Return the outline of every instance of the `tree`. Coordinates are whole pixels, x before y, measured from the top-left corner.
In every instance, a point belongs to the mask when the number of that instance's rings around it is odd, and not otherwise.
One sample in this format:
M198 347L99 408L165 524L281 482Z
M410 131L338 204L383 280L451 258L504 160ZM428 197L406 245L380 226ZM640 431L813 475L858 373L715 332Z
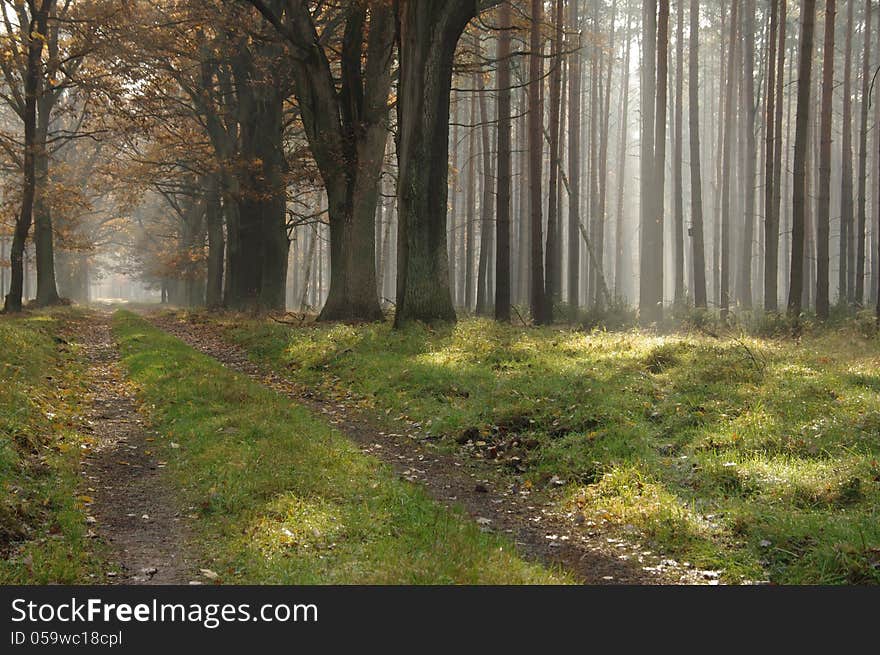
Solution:
M528 95L529 101L528 131L530 199L531 269L530 304L533 322L538 325L550 322L544 279L542 184L543 160L543 103L541 97L541 87L543 83L543 39L542 35L543 17L542 0L531 0L531 18Z
M511 35L512 21L510 0L506 0L500 4L500 31L498 47L498 65L497 82L498 86L497 115L498 143L496 213L496 239L497 245L495 303L495 320L508 323L511 318L510 222L511 218L511 134L512 130L511 113Z
M863 33L862 82L860 109L860 134L858 166L857 226L856 237L857 241L856 254L855 289L854 293L856 305L861 306L864 300L866 221L867 192L868 112L870 102L871 46L872 0L866 0Z
M831 144L835 31L836 0L826 0L824 29L822 95L820 126L820 168L817 215L817 279L816 308L817 316L821 319L827 319L829 315L829 253L830 217Z
M793 207L791 265L789 289L788 316L797 321L801 315L804 266L804 236L806 217L806 199L808 143L808 136L810 116L810 100L815 12L815 0L802 0L801 7L802 22L799 55L797 94L797 108L795 132L792 201Z
M682 184L683 162L683 92L684 60L683 55L684 43L684 3L680 2L676 10L676 62L675 85L675 113L673 131L673 187L674 253L674 302L677 308L683 306L685 293L684 272L684 209Z
M743 176L745 189L744 198L743 224L738 273L737 296L740 306L745 309L752 309L752 287L751 280L755 214L755 179L757 154L755 128L756 109L755 98L754 62L755 58L754 49L755 32L754 28L755 0L747 0L742 18L743 22L743 65L744 71L742 107L745 137Z
M341 81L336 84L332 63L306 2L286 2L281 9L277 1L249 0L287 40L294 50L290 59L300 113L312 153L319 168L327 191L331 239L331 274L329 295L319 318L323 320L381 320L382 314L376 293L375 246L375 220L379 182L387 135L387 120L395 28L391 4L380 0L350 3L342 10L344 23L339 65Z
M689 57L689 133L691 193L691 218L693 234L693 254L694 300L696 308L707 308L704 242L702 185L699 125L699 0L691 0L690 10Z
M580 258L580 244L577 236L580 224L581 188L581 98L582 52L583 42L579 14L579 0L572 0L570 4L569 17L569 29L575 33L575 44L569 65L569 83L568 168L569 192L568 215L568 270L567 281L568 303L573 309L579 306Z
M28 0L27 5L28 11L27 34L23 36L23 46L26 46L26 66L24 75L22 112L21 117L24 127L23 186L21 208L15 227L10 255L11 271L10 291L5 297L4 312L20 312L22 308L24 273L23 260L26 240L33 220L34 203L36 194L36 161L39 147L37 131L37 109L41 70L41 64L49 16L55 4L55 0Z
M735 88L736 90L735 67L737 43L738 11L738 0L732 0L730 16L729 48L727 63L727 85L724 104L724 121L721 170L721 212L720 295L719 303L721 316L723 320L728 316L730 304L729 286L730 282L730 259L731 165L733 147L734 125L733 115Z
M654 142L657 71L656 53L657 49L657 0L642 0L642 50L640 99L641 111L640 166L640 270L639 303L640 320L644 325L656 321L660 312L656 290L656 280L649 279L656 273L656 266L649 267L647 263L656 260L656 235L658 231L654 212L656 187L655 182L655 146Z
M447 162L448 157L449 104L452 73L452 63L458 41L466 25L482 9L482 4L476 0L399 0L397 4L400 66L397 109L398 117L398 265L396 326L415 320L430 322L456 320L449 285L448 259L446 249L446 223L448 180Z
M774 312L778 309L777 290L780 188L782 140L781 136L782 100L785 42L785 14L786 0L771 0L771 10L768 40L769 44L767 86L766 90L765 175L765 209L764 292L764 311Z
M838 302L844 303L852 299L853 286L850 282L852 269L851 260L853 254L854 234L853 183L852 120L851 95L853 14L855 2L847 2L847 18L845 34L842 122L841 156L840 224Z
M552 304L555 297L554 290L557 286L557 276L561 273L558 269L558 253L560 236L557 231L559 208L560 139L561 135L560 117L561 111L562 56L564 23L564 9L562 0L556 0L553 38L551 44L551 63L549 105L549 160L547 230L545 255L546 261L544 269L545 275L545 302Z

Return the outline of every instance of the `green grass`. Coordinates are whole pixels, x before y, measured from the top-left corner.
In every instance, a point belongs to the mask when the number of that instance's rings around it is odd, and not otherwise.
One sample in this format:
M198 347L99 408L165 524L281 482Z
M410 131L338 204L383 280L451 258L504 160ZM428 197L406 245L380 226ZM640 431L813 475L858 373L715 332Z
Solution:
M84 503L90 500L81 486L79 468L81 454L91 441L79 432L81 405L84 397L83 366L74 347L55 340L66 321L83 319L81 314L70 309L14 317L0 316L0 478L0 584L84 583L100 570L101 560L95 540L88 539Z
M567 577L518 558L508 542L483 532L468 519L433 502L418 488L395 478L391 470L362 452L306 409L202 355L131 314L122 311L115 316L114 327L128 371L157 430L166 436L160 446L172 482L178 487L191 516L204 564L228 583L339 584L550 583L567 581Z
M414 325L396 333L388 325L290 327L239 318L222 324L231 338L246 347L253 356L331 399L349 394L390 424L401 418L417 422L449 448L461 447L516 476L509 464L518 462L523 483L554 488L558 478L566 483L554 494L561 509L582 511L588 521L620 534L638 534L660 552L703 567L722 569L724 581L768 580L778 583L879 583L880 571L880 340L856 324L825 331L812 329L799 340L641 332L583 332L551 328L522 330L475 318L435 330Z

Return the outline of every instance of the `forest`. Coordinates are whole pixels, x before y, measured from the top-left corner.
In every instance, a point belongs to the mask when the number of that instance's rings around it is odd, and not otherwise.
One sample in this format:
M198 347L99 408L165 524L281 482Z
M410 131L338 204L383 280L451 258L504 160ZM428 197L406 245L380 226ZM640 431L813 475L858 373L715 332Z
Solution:
M880 575L880 8L861 0L0 0L0 482L0 583L327 584L878 584Z

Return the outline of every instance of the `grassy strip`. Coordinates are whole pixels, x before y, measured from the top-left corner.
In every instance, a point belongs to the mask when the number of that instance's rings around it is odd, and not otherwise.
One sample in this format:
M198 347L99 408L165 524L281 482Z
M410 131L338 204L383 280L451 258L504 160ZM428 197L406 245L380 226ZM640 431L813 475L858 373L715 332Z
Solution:
M517 558L508 543L479 530L473 523L429 500L420 489L396 479L386 467L359 452L351 443L305 409L200 354L133 315L122 312L115 317L115 331L131 378L138 386L157 429L168 437L162 449L170 472L191 507L207 564L230 583L378 583L548 583L565 581L565 577Z
M84 583L100 569L100 554L87 534L85 507L90 498L77 492L81 484L79 469L81 453L89 444L89 438L79 431L82 400L86 392L83 381L83 363L78 359L76 349L57 337L67 321L83 319L81 313L70 310L31 314L22 317L0 317L0 480L0 556L0 584Z
M880 341L854 325L810 332L797 341L729 335L721 338L692 334L662 335L637 331L615 333L513 328L475 319L435 330L414 326L395 333L387 325L290 327L236 318L223 324L231 338L246 347L254 357L331 398L354 394L359 403L380 415L414 421L455 448L457 443L535 486L567 483L559 493L560 507L582 511L587 521L626 533L638 533L661 552L703 567L723 569L726 581L766 579L779 583L879 583L880 575Z

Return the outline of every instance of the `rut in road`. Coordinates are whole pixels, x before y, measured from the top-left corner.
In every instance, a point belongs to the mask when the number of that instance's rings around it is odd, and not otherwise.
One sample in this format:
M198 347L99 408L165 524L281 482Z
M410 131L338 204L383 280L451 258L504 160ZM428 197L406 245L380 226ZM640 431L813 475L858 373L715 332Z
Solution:
M717 573L690 569L673 560L663 559L640 546L577 525L578 516L555 513L549 500L540 493L523 491L513 483L491 481L485 466L469 458L444 453L408 436L384 431L366 414L354 407L336 402L326 402L251 360L245 350L224 338L219 327L209 322L195 323L167 313L144 312L145 319L204 354L311 409L360 446L361 450L391 465L395 472L408 481L422 485L433 499L447 506L459 505L485 529L510 536L522 556L566 569L580 581L589 584L698 584L717 579Z
M177 505L177 500L162 478L162 464L153 453L155 435L145 426L133 394L127 389L119 360L119 354L111 332L111 317L106 311L96 311L75 326L74 339L82 349L88 367L89 385L91 389L87 428L92 432L94 446L83 459L84 492L92 497L88 518L91 534L101 539L110 547L111 561L120 571L109 571L106 582L125 584L185 584L194 578L195 560L187 549L187 524Z

